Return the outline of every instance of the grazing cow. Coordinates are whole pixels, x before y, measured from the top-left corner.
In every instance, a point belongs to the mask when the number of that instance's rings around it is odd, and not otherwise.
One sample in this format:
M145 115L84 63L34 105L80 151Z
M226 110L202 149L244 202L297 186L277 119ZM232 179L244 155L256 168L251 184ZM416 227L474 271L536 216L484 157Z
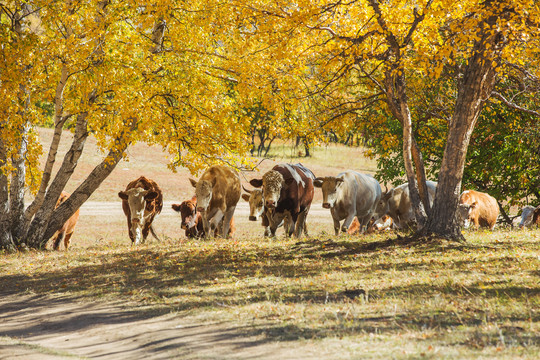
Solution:
M323 207L329 209L333 218L335 234L338 235L340 231L340 221L345 220L341 226L341 230L343 233L347 232L356 215L360 224L360 233L364 232L366 227L371 219L375 214L376 209L381 197L381 189L380 185L376 179L369 175L350 170L348 170L339 174L335 177L315 178L314 185L322 189L323 197Z
M197 206L197 210L201 212L205 237L218 231L219 235L225 238L229 233L234 212L241 195L241 183L238 173L232 169L222 165L215 165L206 170L198 181L190 179L191 185L196 188Z
M529 205L524 207L523 208L521 214L521 220L519 224L520 229L521 228L525 227L529 227L534 224L533 223L533 216L535 209L535 207Z
M498 215L499 215L499 207L495 198L485 193L472 190L466 190L461 194L458 209L458 219L460 219L464 227L467 228L473 223L476 228L481 227L486 227L492 229L495 227Z
M379 216L388 215L393 219L394 228L401 229L407 226L411 226L415 221L415 217L410 197L408 183L405 183L384 193L382 196L376 211ZM426 181L430 205L432 205L436 190L437 183L432 181Z
M68 250L69 244L79 217L80 210L78 208L75 213L65 222L61 229L56 232L52 237L54 250L59 250L59 246L63 239L65 250ZM55 206L56 209L58 206L69 198L70 194L64 191L63 190Z
M250 184L257 188L262 187L262 193L264 200L264 205L265 209L262 218L262 222L265 227L265 236L275 236L276 229L282 224L285 224L286 235L300 237L303 231L307 237L306 218L310 208L314 193L313 181L315 177L312 172L301 164L279 164L274 167L263 175L262 179L251 179Z
M185 230L185 234L187 238L197 238L204 237L204 230L203 226L201 213L197 211L197 199L195 195L191 200L184 201L180 204L172 204L172 209L175 211L180 213L181 219L181 228Z
M125 190L117 193L122 200L122 207L127 219L128 231L132 244L138 245L141 241L141 234L143 243L144 243L150 231L155 238L159 240L152 226L155 216L161 212L163 205L163 199L161 189L154 181L142 176L128 184Z

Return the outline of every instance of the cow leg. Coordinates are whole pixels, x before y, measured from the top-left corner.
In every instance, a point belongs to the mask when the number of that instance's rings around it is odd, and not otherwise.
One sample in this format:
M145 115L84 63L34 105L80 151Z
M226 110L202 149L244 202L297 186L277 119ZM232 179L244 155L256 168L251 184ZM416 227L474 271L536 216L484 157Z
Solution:
M142 243L145 243L148 236L150 232L150 229L151 223L145 223L143 227L142 234Z
M360 223L360 234L362 234L364 233L366 229L366 225L368 224L372 217L372 214L369 214L363 217L362 218L357 216L358 219Z
M216 229L219 229L221 221L224 219L224 215L225 215L221 209L218 209L209 221L209 230L213 236L214 236ZM227 227L227 232L230 224L228 222L227 224L223 224L221 227L222 229L226 227Z
M226 210L226 211L223 218L223 229L222 236L223 238L227 238L230 227L230 222L233 216L235 209L236 206L235 206Z
M275 214L269 216L270 228L270 232L272 237L275 237L275 234L277 229L283 220L284 220L285 214L281 213L273 213ZM288 229L286 228L285 227L286 235L288 235Z
M64 242L65 250L69 250L68 249L70 243L70 240L73 234L73 232L70 233L65 235Z
M341 228L341 232L343 233L347 233L349 228L353 221L356 214L352 212L350 213L349 213L342 225ZM361 223L361 233L362 231L362 226L364 225L366 225Z
M63 232L59 232L55 239L54 238L53 249L55 250L59 250L60 243L62 242L65 237L65 231L61 231Z
M303 230L304 232L305 223L307 215L307 210L303 210L305 211L301 211L298 215L296 223L296 227L295 236L299 239L302 235Z
M134 235L132 231L132 227L131 220L128 215L127 222L128 230L128 234L132 243L132 245L135 241Z

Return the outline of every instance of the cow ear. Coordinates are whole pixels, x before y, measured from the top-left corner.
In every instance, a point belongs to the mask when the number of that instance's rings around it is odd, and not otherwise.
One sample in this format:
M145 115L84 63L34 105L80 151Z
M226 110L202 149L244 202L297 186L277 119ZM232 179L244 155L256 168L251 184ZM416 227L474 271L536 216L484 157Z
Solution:
M214 177L212 180L211 185L212 183L212 187L214 187L216 185L217 181L217 177Z
M323 179L321 178L315 178L313 181L313 185L318 188L321 188L323 183Z
M158 193L154 191L150 191L144 196L145 200L150 200L154 199L158 197Z
M179 212L180 212L180 204L172 204L171 206L174 211Z
M342 178L336 178L336 183L337 185L341 185L344 181L344 179Z
M197 202L197 197L195 194L190 201L196 204Z
M248 182L254 187L259 188L263 186L263 180L261 179L253 179Z
M122 191L118 193L118 195L121 199L126 200L128 200L128 196L127 193L126 193Z
M246 194L242 194L242 197L244 200L249 202L250 196L251 195Z
M189 178L189 180L192 186L196 188L197 183L198 182L194 180L190 178Z

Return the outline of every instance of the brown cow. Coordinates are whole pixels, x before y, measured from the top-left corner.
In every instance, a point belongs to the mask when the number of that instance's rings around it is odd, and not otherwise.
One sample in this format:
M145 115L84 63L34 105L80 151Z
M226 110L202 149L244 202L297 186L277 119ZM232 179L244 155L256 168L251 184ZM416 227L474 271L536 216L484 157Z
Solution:
M251 185L258 188L262 187L265 209L263 219L263 226L265 226L265 236L275 236L276 229L282 224L285 224L286 235L290 236L294 233L295 237L300 237L303 231L307 235L305 226L307 217L314 194L314 189L313 182L315 178L314 174L308 169L301 164L279 164L274 167L263 175L262 179L253 179L249 181Z
M200 238L205 236L201 213L197 209L197 199L195 195L191 200L184 201L180 204L172 204L172 209L175 211L180 213L181 217L181 228L185 230L185 234L187 238ZM235 231L234 218L233 216L230 223L229 234L232 237ZM215 230L215 236L218 236L220 228ZM220 227L223 225L220 222Z
M79 217L80 210L78 208L75 213L65 222L61 229L56 232L52 237L54 250L59 250L59 246L63 239L65 250L68 250L69 244ZM55 208L59 207L58 206L69 198L70 194L64 191L63 190L56 204Z
M190 179L191 185L196 188L197 206L197 210L201 212L205 236L214 235L217 229L221 236L225 238L230 232L231 223L236 206L240 198L241 190L241 185L239 176L237 171L222 165L217 165L211 167L206 170L198 181Z
M499 215L499 207L495 198L485 193L472 190L466 190L461 194L457 213L465 228L467 228L473 223L476 228L481 227L486 227L492 229L495 227L498 215Z
M204 232L201 213L197 209L196 195L190 200L183 201L181 204L172 204L172 209L175 211L180 213L181 219L181 228L185 230L185 234L187 238L197 238L204 237Z
M537 206L533 213L532 220L532 225L540 226L540 206Z
M142 233L142 242L144 243L150 231L155 238L159 240L152 226L155 216L161 212L163 205L163 199L161 189L154 181L142 176L128 184L125 190L117 193L122 200L122 207L127 219L128 231L132 244L138 245L141 241L141 231Z

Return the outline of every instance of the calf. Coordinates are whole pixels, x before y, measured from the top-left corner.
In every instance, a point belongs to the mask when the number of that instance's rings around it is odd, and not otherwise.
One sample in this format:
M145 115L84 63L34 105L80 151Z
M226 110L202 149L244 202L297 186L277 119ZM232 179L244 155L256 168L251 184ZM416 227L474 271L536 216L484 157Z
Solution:
M371 218L376 215L376 209L381 197L381 188L377 180L369 175L350 170L348 170L339 174L335 177L315 178L314 185L322 189L323 197L323 207L329 209L333 218L335 234L338 235L340 231L340 220L344 220L341 229L343 233L347 232L356 215L360 224L360 233L363 233Z
M300 237L302 232L306 233L306 218L313 198L314 192L313 181L315 177L312 172L301 164L279 164L274 167L263 175L262 179L251 179L250 184L257 188L262 187L262 195L264 199L264 209L262 221L265 228L265 236L275 236L276 229L282 224L285 224L286 235Z
M201 213L197 211L196 195L190 200L183 201L181 204L172 204L172 209L175 211L180 213L181 219L181 228L185 230L185 234L187 238L197 238L204 237L204 230L203 226Z
M122 207L127 219L128 231L132 244L138 245L141 241L141 234L143 243L145 242L150 231L155 238L159 240L152 226L155 216L161 212L163 205L163 199L161 190L157 184L152 180L142 176L128 184L125 190L117 193L122 200Z
M232 169L222 165L215 165L206 170L198 181L190 179L192 186L195 187L197 200L197 210L201 212L205 236L212 234L215 236L216 231L224 238L228 236L236 206L239 200L241 192L241 185L238 173Z
M499 215L499 207L495 198L485 193L472 190L466 190L461 194L458 207L458 218L466 229L473 223L476 228L481 227L486 227L492 229L495 227L498 215Z
M68 250L69 244L79 217L80 210L78 208L75 213L65 222L61 229L56 232L52 237L53 245L53 250L58 250L63 238L64 246L65 250ZM70 194L64 191L63 190L56 204L55 208L59 207L58 206L69 198Z

